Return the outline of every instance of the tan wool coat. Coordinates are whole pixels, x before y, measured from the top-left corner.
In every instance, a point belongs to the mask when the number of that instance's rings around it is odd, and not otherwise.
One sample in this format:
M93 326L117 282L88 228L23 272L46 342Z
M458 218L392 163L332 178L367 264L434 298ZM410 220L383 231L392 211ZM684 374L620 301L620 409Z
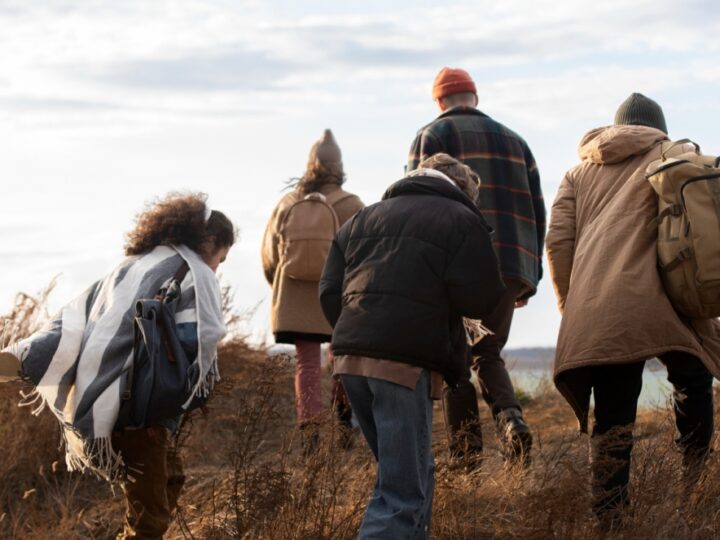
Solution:
M716 320L690 321L681 319L666 296L657 268L656 231L646 228L657 215L657 198L645 175L646 166L660 155L662 142L668 138L663 132L650 127L622 125L596 129L585 135L578 150L582 162L565 175L552 208L551 220L547 236L547 252L552 279L562 316L554 367L555 384L576 412L582 429L586 431L591 387L581 367L642 361L669 351L684 351L698 356L715 377L720 376L720 330Z
M279 228L287 211L298 199L299 195L296 189L284 196L275 208L265 230L262 251L262 263L265 276L272 289L272 302L271 323L272 331L278 338L278 334L301 334L312 335L316 338L323 336L322 341L329 341L333 330L323 315L319 300L319 283L295 280L285 276L280 265L279 242L280 244ZM364 206L359 198L346 192L337 184L326 184L318 190L326 196L331 195L339 200L333 206L341 226ZM293 340L281 338L281 342L290 342Z

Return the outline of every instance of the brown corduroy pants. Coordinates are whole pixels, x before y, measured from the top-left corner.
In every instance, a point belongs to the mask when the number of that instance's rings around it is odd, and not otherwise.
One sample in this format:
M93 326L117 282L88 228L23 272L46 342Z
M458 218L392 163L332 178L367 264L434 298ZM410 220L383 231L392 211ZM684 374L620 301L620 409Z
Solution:
M127 471L128 479L121 484L126 497L127 507L123 531L117 536L118 540L131 539L153 540L162 539L170 524L185 478L179 453L168 429L159 425L141 429L121 432L113 434L113 444L115 449L121 452Z

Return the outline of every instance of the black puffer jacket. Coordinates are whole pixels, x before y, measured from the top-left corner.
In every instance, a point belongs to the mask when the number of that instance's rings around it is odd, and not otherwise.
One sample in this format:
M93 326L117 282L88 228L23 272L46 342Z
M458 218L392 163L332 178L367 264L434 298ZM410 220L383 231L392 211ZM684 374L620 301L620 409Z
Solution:
M465 361L465 343L461 317L481 319L491 311L505 289L490 238L490 229L477 208L461 190L446 180L424 176L403 178L389 188L380 202L361 211L341 228L332 246L320 283L320 295L323 311L333 328L332 346L335 355L356 355L400 361L443 373L449 385L455 383Z

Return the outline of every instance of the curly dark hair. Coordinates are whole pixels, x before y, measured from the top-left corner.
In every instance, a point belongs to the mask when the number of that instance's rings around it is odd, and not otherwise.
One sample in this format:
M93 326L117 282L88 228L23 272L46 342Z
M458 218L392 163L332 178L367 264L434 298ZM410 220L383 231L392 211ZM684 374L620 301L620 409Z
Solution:
M164 198L149 204L144 212L138 215L134 229L126 234L125 255L142 255L160 245L183 244L202 255L208 250L232 246L235 242L235 229L231 221L220 211L212 210L206 222L207 195L203 193L171 193ZM213 239L213 245L208 245L209 239Z

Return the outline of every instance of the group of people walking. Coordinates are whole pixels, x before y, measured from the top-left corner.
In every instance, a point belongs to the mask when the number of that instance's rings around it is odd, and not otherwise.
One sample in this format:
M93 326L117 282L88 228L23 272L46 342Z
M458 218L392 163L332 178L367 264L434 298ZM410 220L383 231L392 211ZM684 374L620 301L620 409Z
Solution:
M346 190L341 151L330 129L312 146L305 171L275 207L263 237L262 266L272 290L272 330L276 342L294 345L296 409L304 456L316 453L320 420L325 411L321 378L321 345L328 342L333 374L332 406L344 431L343 444L349 447L354 417L378 463L377 481L359 532L360 539L429 538L435 469L431 444L433 400L442 400L451 458L469 468L482 467L483 441L473 370L492 415L508 467L530 467L533 438L502 357L516 309L526 306L538 289L545 247L562 318L553 380L576 414L582 431L587 431L591 394L595 402L591 442L592 506L603 528L619 527L630 499L628 487L634 425L644 362L656 356L666 365L671 383L686 487L691 490L711 449L713 433L713 377L720 376L720 326L710 311L694 317L669 294L669 283L704 254L686 249L658 269L658 229L667 237L660 252L671 251L699 222L685 220L686 206L668 203L662 210L645 170L659 159L658 173L677 163L693 163L699 151L685 142L671 143L661 106L641 94L632 94L617 110L613 125L591 130L578 147L581 163L567 173L559 188L548 227L538 168L529 146L519 135L479 110L476 85L465 70L445 68L436 76L431 94L441 113L412 141L405 177L389 186L378 203L366 207L358 197ZM146 208L127 237L124 262L63 309L44 329L0 352L0 376L18 373L37 388L22 400L38 413L47 406L62 424L68 467L121 481L127 498L126 523L118 538L163 538L185 478L172 438L186 412L204 404L218 379L217 346L225 331L216 271L235 241L235 227L223 213L208 208L203 194L173 194ZM702 211L704 220L720 225L720 187L714 184L698 194L711 202ZM717 264L703 274L713 286L699 292L707 306L720 305Z
M545 248L562 318L554 371L555 384L576 413L582 431L587 431L591 394L595 401L591 459L593 507L602 528L618 528L630 499L628 487L634 425L645 360L656 357L664 363L674 389L673 398L686 489L691 489L713 444L713 377L720 375L720 325L713 317L689 317L679 311L665 289L664 279L671 268L658 268L658 224L668 215L680 216L680 208L658 215L658 198L645 174L650 162L699 150L670 142L661 106L635 92L617 109L612 126L591 130L579 143L580 164L566 173L554 202L546 239L546 214L537 163L523 138L478 109L476 84L465 70L442 68L431 89L441 114L420 130L411 145L406 176L389 187L379 203L364 208L360 200L345 191L340 151L329 129L311 150L306 173L277 206L264 235L263 260L266 276L273 289L273 330L277 342L296 344L298 356L296 376L297 418L304 431L322 412L319 342L329 342L335 388L339 378L344 392L333 391L334 406L345 393L353 414L378 463L377 481L360 530L360 538L428 538L434 485L434 465L431 448L432 399L442 399L451 457L473 468L482 464L483 439L471 370L475 372L510 466L529 467L533 440L502 358L515 310L528 304L543 276L542 257ZM316 192L338 217L333 234L312 234L291 217L295 207ZM304 253L326 260L323 270L297 280L284 271L284 254L294 262L301 252L292 238L325 238ZM712 187L718 221L720 227L720 198ZM315 343L311 358L307 341Z

